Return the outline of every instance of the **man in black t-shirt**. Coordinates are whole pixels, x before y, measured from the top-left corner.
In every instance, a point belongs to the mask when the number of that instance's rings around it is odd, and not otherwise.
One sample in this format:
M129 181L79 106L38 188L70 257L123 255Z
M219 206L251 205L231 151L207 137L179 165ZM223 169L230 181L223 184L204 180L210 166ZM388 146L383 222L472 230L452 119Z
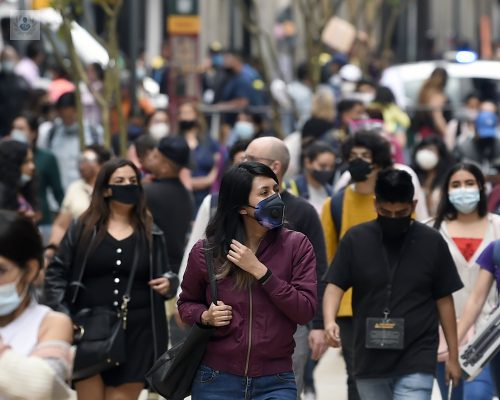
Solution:
M153 216L155 224L164 232L166 241L167 253L171 269L177 274L182 260L187 233L189 229L193 212L193 200L191 195L179 179L179 171L189 163L190 149L185 139L181 135L162 138L158 146L153 152L152 172L156 177L153 182L145 186L147 205Z
M430 400L437 363L438 335L438 325L442 325L450 352L450 359L446 367L446 379L458 384L461 372L458 359L457 331L452 293L463 287L446 242L437 231L411 219L417 202L413 200L414 188L409 174L400 170L385 170L378 174L375 190L375 206L379 219L352 227L341 240L333 261L324 278L328 285L325 293L323 306L326 342L333 347L341 347L339 329L335 321L343 293L353 287L354 360L354 374L361 400L392 400L398 396Z

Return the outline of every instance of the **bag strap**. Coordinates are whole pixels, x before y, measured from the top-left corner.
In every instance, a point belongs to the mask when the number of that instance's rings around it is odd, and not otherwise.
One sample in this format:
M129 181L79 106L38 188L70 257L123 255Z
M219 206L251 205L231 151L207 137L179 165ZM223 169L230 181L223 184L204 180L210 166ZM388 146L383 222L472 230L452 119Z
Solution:
M493 251L492 260L496 270L500 264L500 240L496 240L494 244Z
M138 265L140 248L139 245L141 238L139 234L136 241L134 256L132 266L130 273L128 282L125 293L122 298L123 302L122 301L121 309L123 312L123 329L126 329L127 324L128 308L128 304L132 298L130 296L131 292L133 283L137 269Z
M343 201L344 201L345 189L332 196L331 201L331 214L337 235L337 238L340 242L340 236L342 223Z
M210 283L213 301L214 304L217 305L218 297L217 285L215 273L215 269L213 257L213 249L209 249L208 242L205 238L203 241L203 245L206 264L209 279Z

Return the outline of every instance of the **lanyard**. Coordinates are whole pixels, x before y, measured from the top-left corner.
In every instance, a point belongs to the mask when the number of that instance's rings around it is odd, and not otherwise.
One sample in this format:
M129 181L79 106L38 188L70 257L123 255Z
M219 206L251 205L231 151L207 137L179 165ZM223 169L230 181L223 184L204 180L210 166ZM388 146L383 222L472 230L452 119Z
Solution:
M406 233L406 236L400 253L392 269L388 257L387 250L383 242L383 234L382 237L382 250L385 264L386 264L388 275L388 280L386 301L383 313L387 321L390 311L390 305L392 294L393 284L395 273L398 267L402 257L410 241L410 237L413 226L413 223Z

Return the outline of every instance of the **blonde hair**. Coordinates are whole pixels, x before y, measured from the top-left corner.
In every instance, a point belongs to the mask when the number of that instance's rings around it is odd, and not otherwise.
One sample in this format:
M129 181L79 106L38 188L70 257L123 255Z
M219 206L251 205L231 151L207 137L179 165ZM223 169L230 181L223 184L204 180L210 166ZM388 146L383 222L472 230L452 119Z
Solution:
M312 102L311 115L316 118L325 119L323 120L333 121L336 116L335 104L335 100L334 96L332 92L328 90L319 90L314 94Z
M198 136L203 137L204 137L205 134L207 130L207 123L198 103L190 101L188 101L183 103L179 105L179 110L186 105L191 107L195 112L199 130Z

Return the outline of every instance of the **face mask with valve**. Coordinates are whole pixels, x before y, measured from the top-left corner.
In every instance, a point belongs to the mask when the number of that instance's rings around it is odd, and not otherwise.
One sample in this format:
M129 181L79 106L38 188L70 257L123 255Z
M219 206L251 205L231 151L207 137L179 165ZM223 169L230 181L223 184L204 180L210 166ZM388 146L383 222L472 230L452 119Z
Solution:
M259 202L256 207L249 205L250 207L254 208L254 218L259 224L268 229L273 229L283 225L284 220L284 216L285 206L279 194L275 194Z

